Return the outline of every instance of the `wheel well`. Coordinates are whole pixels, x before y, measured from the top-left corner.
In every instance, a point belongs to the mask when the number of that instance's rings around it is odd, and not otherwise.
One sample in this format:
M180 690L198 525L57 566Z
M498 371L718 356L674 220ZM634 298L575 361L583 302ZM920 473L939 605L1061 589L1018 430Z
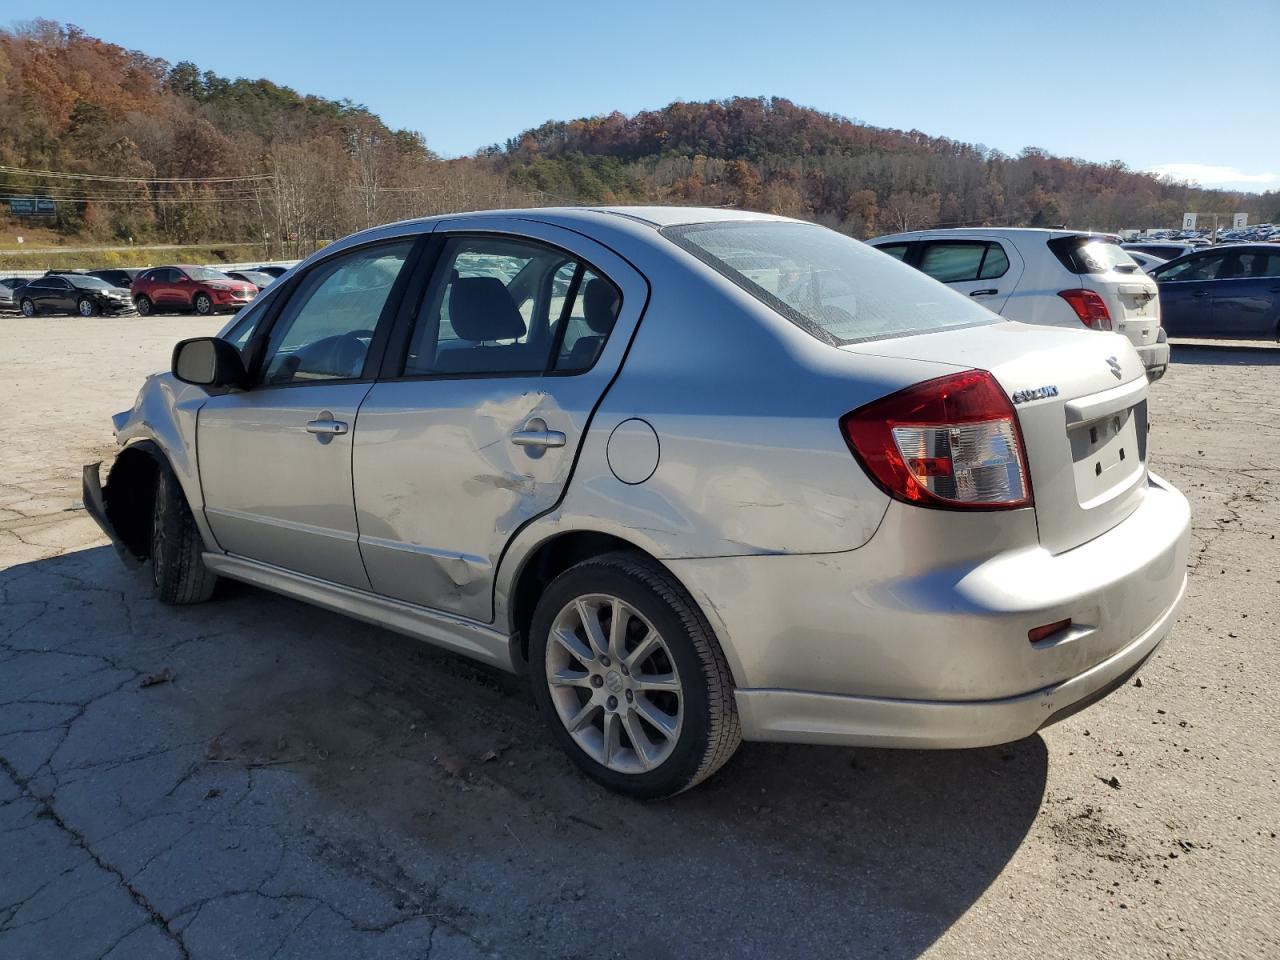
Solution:
M108 519L120 540L139 559L149 559L151 548L151 528L158 473L161 468L160 454L141 445L128 447L120 453L111 468L103 494Z
M511 602L513 627L519 635L519 647L522 658L528 660L529 628L539 599L547 586L558 576L572 566L589 558L622 550L643 553L637 546L621 538L600 532L579 531L559 535L542 544L526 562L517 579Z

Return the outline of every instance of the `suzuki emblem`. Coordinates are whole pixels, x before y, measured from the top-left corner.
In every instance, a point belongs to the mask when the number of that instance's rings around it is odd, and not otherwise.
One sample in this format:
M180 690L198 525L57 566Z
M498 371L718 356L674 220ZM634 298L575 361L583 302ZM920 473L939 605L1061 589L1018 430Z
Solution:
M1107 357L1107 362L1113 375L1118 379L1122 379L1122 370L1121 365L1115 356Z

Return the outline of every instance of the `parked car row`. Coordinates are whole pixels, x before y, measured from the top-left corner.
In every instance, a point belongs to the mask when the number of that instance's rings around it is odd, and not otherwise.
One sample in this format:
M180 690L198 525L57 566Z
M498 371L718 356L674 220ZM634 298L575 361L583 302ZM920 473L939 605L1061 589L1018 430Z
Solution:
M188 265L168 265L152 268L107 268L96 270L50 270L44 276L32 279L15 277L0 279L0 309L16 309L29 317L52 313L72 313L87 317L136 311L143 316L153 313L157 308L187 310L203 315L228 310L238 310L289 268L277 264L226 273L211 268Z

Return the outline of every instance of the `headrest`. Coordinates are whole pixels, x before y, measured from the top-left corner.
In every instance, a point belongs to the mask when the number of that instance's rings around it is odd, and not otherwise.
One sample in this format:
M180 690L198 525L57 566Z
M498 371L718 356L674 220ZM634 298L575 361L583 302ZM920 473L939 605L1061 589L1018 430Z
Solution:
M469 277L452 281L449 299L449 319L455 333L462 339L474 341L517 339L526 333L526 326L511 297L501 280L495 277Z
M601 278L592 278L583 287L583 315L588 326L595 334L609 334L616 319L617 303L617 295L611 284Z

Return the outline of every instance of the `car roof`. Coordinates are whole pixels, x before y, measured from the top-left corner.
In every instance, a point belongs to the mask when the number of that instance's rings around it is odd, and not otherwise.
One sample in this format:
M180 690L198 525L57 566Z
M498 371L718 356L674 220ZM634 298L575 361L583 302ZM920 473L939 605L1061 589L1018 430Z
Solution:
M961 237L979 236L996 238L1000 237L1011 238L1021 236L1040 236L1046 239L1077 236L1090 236L1110 238L1116 237L1114 233L1078 229L993 227L953 227L916 230L875 237L870 242L876 243L889 240L906 241L932 238Z
M696 223L727 221L760 221L799 222L790 218L752 211L717 207L616 205L612 206L544 207L486 210L446 214L403 221L399 225L461 219L513 218L534 220L564 226L572 226L599 221L602 216L619 217L658 228Z

